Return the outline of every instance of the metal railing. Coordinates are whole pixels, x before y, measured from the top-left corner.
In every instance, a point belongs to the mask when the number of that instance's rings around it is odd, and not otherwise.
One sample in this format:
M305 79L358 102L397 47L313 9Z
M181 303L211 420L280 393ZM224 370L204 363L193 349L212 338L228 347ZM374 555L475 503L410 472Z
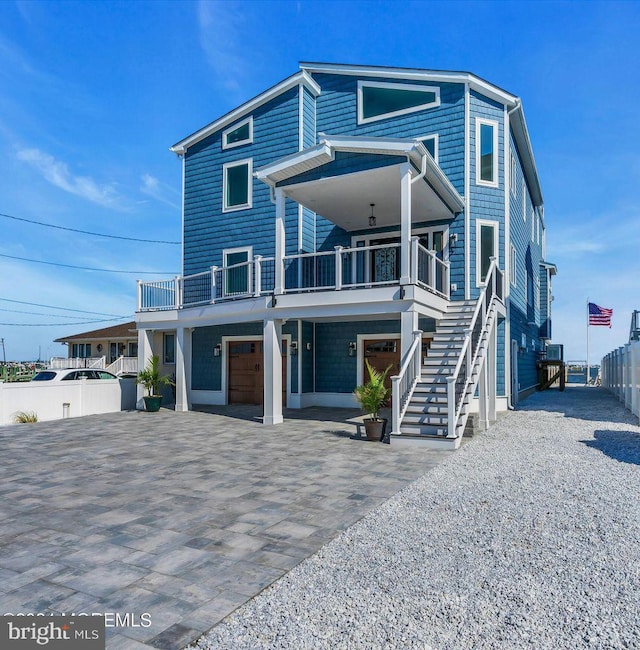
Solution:
M283 256L279 266L274 257L265 258L257 255L253 260L226 267L213 266L205 272L153 282L138 281L138 311L170 310L214 303L222 301L255 297L263 295L366 288L400 284L401 247L398 243L346 248L337 245L334 250ZM410 274L412 283L448 299L450 275L449 263L439 259L435 251L429 251L420 245L418 238L413 237L410 249Z
M482 349L482 337L488 330L488 323L494 309L496 299L503 302L504 288L504 273L498 268L496 258L492 257L491 262L484 284L477 301L469 328L465 331L465 335L459 357L453 373L447 379L447 409L448 425L447 438L457 438L456 430L460 417L466 394L475 389L474 376L474 368L479 360Z
M401 423L407 408L414 389L420 377L421 369L422 331L413 331L414 340L404 359L398 375L391 377L392 387L392 434L399 434Z

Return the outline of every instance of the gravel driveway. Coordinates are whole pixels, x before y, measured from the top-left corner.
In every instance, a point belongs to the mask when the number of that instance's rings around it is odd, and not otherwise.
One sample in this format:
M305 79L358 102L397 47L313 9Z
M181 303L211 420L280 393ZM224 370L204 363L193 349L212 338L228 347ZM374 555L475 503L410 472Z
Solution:
M640 429L635 418L603 389L572 387L563 392L549 391L534 395L491 428L346 531L225 620L199 641L198 648L250 649L363 648L477 649L640 648Z

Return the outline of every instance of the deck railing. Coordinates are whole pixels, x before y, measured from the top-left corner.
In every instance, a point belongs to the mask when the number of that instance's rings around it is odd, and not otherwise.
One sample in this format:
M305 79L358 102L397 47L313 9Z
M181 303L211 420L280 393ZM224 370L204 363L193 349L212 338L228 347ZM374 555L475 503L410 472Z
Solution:
M108 365L105 369L113 374L118 376L124 374L137 374L138 370L138 357L130 357L120 356L115 361Z
M400 433L401 422L408 406L411 395L420 377L421 371L422 331L418 331L413 332L414 340L404 359L398 375L391 377L392 387L392 433L396 434Z
M87 368L100 369L104 369L106 360L105 356L99 357L88 357L84 358L76 357L52 357L47 364L47 368L52 370L61 369Z
M226 267L213 267L200 273L153 282L138 281L138 311L171 310L232 300L250 298L268 294L295 293L314 291L345 290L400 284L400 243L346 248L337 246L331 251L285 255L278 270L276 258L256 256L250 261ZM411 283L449 299L449 263L439 259L435 251L429 251L420 245L417 238L413 238L411 248Z

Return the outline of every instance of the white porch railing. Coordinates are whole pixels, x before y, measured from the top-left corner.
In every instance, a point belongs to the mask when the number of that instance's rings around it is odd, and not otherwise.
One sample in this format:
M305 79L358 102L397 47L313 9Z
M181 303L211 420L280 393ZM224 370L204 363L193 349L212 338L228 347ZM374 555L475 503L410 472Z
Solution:
M413 334L414 339L411 346L408 350L398 374L391 377L392 387L392 433L400 433L400 426L414 389L420 377L421 369L422 331L415 331Z
M460 420L462 410L467 392L475 389L474 370L483 350L482 342L484 335L488 333L488 322L490 317L495 310L495 300L503 301L504 293L504 273L498 268L496 258L491 258L491 263L482 289L477 301L469 328L465 333L463 344L457 363L453 372L447 379L447 411L448 425L447 438L457 438L456 429Z
M87 368L104 369L106 360L105 355L101 357L89 357L85 358L73 357L69 358L63 357L52 357L47 364L48 369L54 370L59 369Z
M277 294L366 288L399 284L400 256L400 243L346 248L337 245L334 250L283 256L279 270L275 258L255 257L252 261L225 267L212 267L208 270L197 274L152 282L138 281L138 311L168 310L260 296L273 293ZM411 282L438 295L449 298L449 263L439 259L434 251L428 251L419 244L418 238L413 238L411 248Z
M120 356L112 363L104 369L113 374L118 376L122 374L137 374L138 370L138 361L137 357L128 357Z

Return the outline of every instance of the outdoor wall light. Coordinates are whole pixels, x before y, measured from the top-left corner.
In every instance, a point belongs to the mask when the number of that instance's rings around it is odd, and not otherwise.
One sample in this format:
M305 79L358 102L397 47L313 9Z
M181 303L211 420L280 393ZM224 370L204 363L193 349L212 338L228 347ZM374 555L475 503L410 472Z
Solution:
M348 351L349 349L349 356L354 356L355 352L356 354L357 347L357 343L355 342L349 342Z
M298 347L298 343L294 341L292 341L290 345L290 352L291 356L295 356L297 355Z
M450 249L453 248L458 239L458 237L457 233L452 233L449 238L449 245Z
M311 352L312 346L311 342L307 342L306 345L306 350Z
M219 343L215 345L213 351L214 357L218 357L221 356L222 345Z

